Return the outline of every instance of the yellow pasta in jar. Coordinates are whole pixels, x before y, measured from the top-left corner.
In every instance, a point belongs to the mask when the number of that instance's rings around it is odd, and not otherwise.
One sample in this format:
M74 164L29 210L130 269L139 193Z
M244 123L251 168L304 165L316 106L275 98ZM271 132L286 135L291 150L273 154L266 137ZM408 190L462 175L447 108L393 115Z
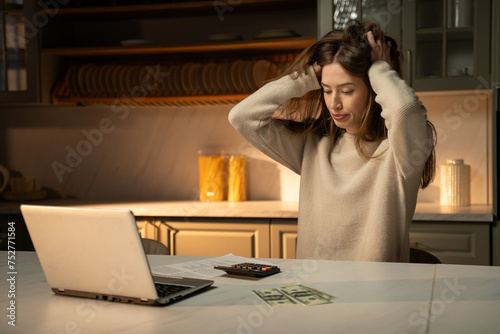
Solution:
M216 155L198 155L200 199L202 201L222 201L224 198L224 156Z
M242 201L246 200L245 171L245 160L243 156L231 156L229 160L228 193L228 201Z

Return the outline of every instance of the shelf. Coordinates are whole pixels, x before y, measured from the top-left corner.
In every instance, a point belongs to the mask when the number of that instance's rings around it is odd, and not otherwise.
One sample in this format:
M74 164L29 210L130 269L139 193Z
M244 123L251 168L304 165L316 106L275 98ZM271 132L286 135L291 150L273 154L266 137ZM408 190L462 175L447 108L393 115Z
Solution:
M172 3L137 5L108 6L42 9L43 12L52 17L74 19L82 19L86 18L99 19L119 18L121 19L135 17L163 17L183 15L184 16L189 15L193 16L207 14L212 14L216 15L219 13L231 12L237 9L240 12L247 12L263 10L278 10L289 9L316 8L316 0L246 0L239 2L222 2L218 3L213 1L195 1Z
M182 106L205 105L235 104L241 101L245 98L249 96L249 94L233 94L231 95L189 96L155 97L149 97L133 100L135 99L123 99L116 97L102 97L98 98L92 97L62 97L64 98L53 97L52 104L63 105L107 105L105 106L114 105L143 106Z
M242 100L259 88L268 80L281 74L294 59L296 55L289 53L262 56L228 57L216 57L212 59L191 60L133 61L107 61L100 59L96 61L71 61L64 71L60 73L59 78L51 93L52 103L60 105L104 105L179 106L206 105L235 104Z
M208 42L198 36L179 36L174 18L186 17L201 27L203 18L217 19L217 15L231 13L245 14L256 13L248 16L253 24L259 12L269 12L268 23L275 23L281 12L288 11L302 18L304 10L315 13L316 0L265 0L219 1L205 0L143 5L103 6L74 8L68 7L42 9L40 13L51 17L53 34L60 36L59 30L74 21L73 32L77 38L71 38L71 31L56 41L51 40L51 47L41 49L42 60L48 63L60 63L50 94L52 103L66 105L112 105L116 104L139 105L169 105L180 106L237 103L252 93L257 87L242 89L229 89L219 82L219 90L194 90L189 84L193 79L186 79L186 74L195 71L182 66L182 78L168 79L161 89L148 91L148 95L135 99L128 97L145 83L136 81L137 66L161 66L161 73L177 76L181 64L203 66L207 80L214 80L208 74L208 64L234 63L268 59L278 66L284 66L301 51L317 41L314 31L308 27L301 37L282 37L270 39L251 39L250 32L244 40ZM141 38L152 40L157 44L118 46L119 37L112 31L118 31L127 37L140 29L134 26L127 30L131 19L140 19L143 25L151 24L141 31ZM156 33L171 24L169 31L176 35L173 39ZM102 25L86 34L85 26L92 21ZM184 91L172 86L188 85ZM79 41L79 46L69 46L75 41ZM228 80L218 75L215 80ZM287 54L286 61L282 61L280 57ZM228 73L226 68L216 73ZM98 34L99 38L86 38ZM168 18L165 22L156 18ZM208 34L210 29L203 29ZM115 66L112 71L109 66ZM110 33L105 35L102 31Z
M469 33L474 32L474 29L469 27L462 27L460 28L441 28L421 29L417 30L416 33L417 35L434 34L441 34L444 32L448 34L453 33Z
M274 39L270 40L254 40L234 42L218 43L211 43L196 45L189 45L167 46L155 45L126 47L122 46L112 47L85 47L63 48L50 48L42 50L42 54L46 55L72 57L103 56L113 56L169 54L194 53L220 52L235 51L270 51L293 50L301 50L316 42L316 37L302 37L300 38Z

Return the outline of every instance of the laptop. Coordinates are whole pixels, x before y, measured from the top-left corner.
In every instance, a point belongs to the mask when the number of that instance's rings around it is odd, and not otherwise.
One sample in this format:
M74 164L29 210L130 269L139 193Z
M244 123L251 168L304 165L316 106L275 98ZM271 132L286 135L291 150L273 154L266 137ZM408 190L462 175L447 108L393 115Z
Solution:
M152 275L132 211L122 210L111 210L31 205L21 205L21 211L48 284L56 295L82 297L117 302L151 305L165 305L212 285L212 280Z

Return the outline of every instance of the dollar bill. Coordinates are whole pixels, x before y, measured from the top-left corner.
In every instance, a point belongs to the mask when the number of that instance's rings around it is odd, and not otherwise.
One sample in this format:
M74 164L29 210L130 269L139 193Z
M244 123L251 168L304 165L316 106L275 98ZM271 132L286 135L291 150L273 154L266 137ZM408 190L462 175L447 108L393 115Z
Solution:
M309 306L332 303L332 300L337 297L324 292L310 287L299 284L295 285L285 286L282 287L258 290L253 290L251 291L268 304L272 306L289 305L300 304Z
M331 295L327 293L316 289L308 286L304 286L299 284L301 286L315 293L325 299L330 301L337 298L336 296Z
M310 306L311 305L327 304L330 303L333 296L305 286L299 284L295 285L280 287L279 290L289 296L296 300L298 300L301 304Z
M287 295L276 288L270 288L272 289L252 290L253 294L254 293L261 299L271 306L290 305L297 304L297 301Z

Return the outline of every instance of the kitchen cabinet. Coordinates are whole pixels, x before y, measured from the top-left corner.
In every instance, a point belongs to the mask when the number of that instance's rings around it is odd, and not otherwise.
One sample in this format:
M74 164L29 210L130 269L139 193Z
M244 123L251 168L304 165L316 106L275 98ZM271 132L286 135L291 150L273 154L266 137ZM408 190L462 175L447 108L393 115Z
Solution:
M332 30L343 30L346 24L351 20L356 19L364 21L372 20L378 22L382 30L389 36L395 39L399 45L401 34L401 15L402 5L400 0L375 0L371 1L351 0L322 0L317 3L322 12L321 24L321 36ZM322 14L328 10L329 15Z
M29 103L38 102L39 98L38 73L38 32L40 28L40 24L35 15L35 1L9 0L0 1L0 99L1 103Z
M490 85L490 69L489 65L490 53L490 1L486 0L477 1L425 0L403 1L402 37L403 45L402 49L407 62L404 71L404 76L408 83L417 91L461 90L472 89L488 89Z
M297 231L297 219L272 219L271 222L270 232L271 244L271 258L295 259L296 255Z
M492 134L493 144L492 148L493 154L493 185L493 204L495 217L499 217L499 204L500 184L499 173L500 167L499 160L500 156L498 151L500 147L500 136L499 132L500 128L500 46L500 2L496 1L492 1L492 60L491 64L492 68L492 79L491 77L493 94L493 115L492 119L493 129ZM494 265L500 265L500 229L498 225L498 221L495 221L492 231L493 249L492 253Z
M262 219L210 218L161 218L153 219L149 218L137 218L137 224L141 237L157 240L169 247L171 255L213 256L217 257L232 253L238 256L253 258L270 258L269 237L269 219Z
M430 252L439 258L443 263L452 264L490 265L490 223L486 222L441 222L413 221L410 232L410 246ZM271 226L271 256L277 258L295 258L297 234L297 229L296 220L292 219L273 219Z
M316 1L280 0L249 0L225 2L201 1L175 2L141 5L75 8L46 8L41 11L52 18L42 32L42 63L48 74L43 77L53 84L44 84L42 94L44 101L68 105L109 104L174 105L178 106L198 104L236 103L254 91L262 81L280 73L298 52L315 41L317 32ZM259 83L255 86L257 61L267 61L272 64L260 77Z
M497 1L493 1L492 4L491 14L492 18L491 26L492 36L492 54L491 58L492 60L491 64L492 70L492 82L494 86L500 87L500 62L498 61L500 58L500 3Z
M490 254L490 223L484 222L427 222L415 221L412 225L410 233L410 246L430 252L439 258L443 263L454 264L487 265L491 265Z

